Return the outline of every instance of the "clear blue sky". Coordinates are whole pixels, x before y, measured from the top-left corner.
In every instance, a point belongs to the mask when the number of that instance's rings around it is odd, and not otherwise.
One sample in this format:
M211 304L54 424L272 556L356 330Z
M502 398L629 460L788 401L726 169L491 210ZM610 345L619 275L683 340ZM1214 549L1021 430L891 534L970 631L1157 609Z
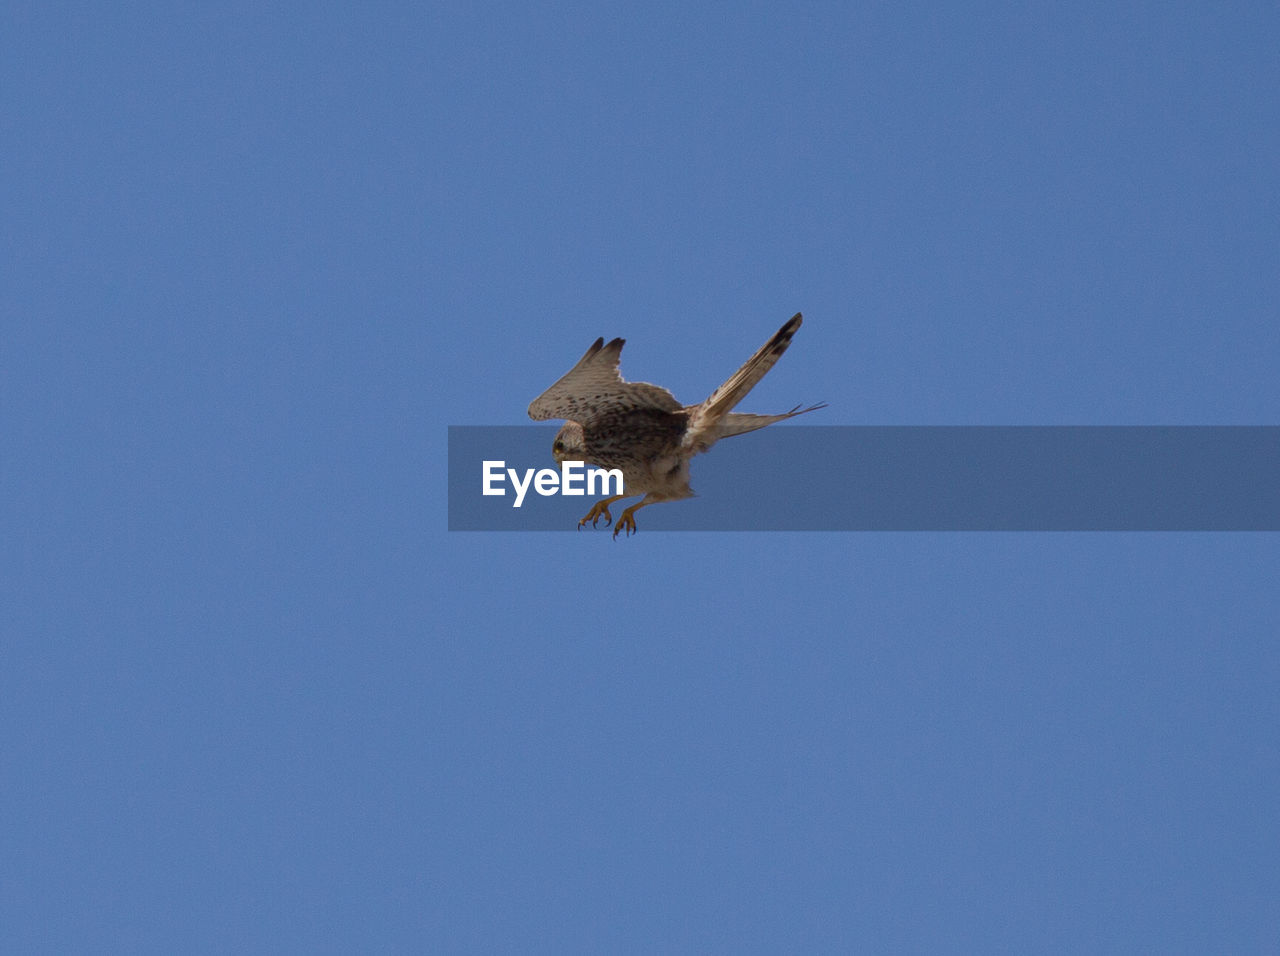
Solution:
M628 338L623 371L698 401L796 310L807 318L790 352L742 407L759 413L827 400L822 424L1280 424L1280 12L1266 3L490 4L12 4L0 13L0 305L5 331L0 360L0 949L36 951L1263 951L1280 937L1280 539L1270 534L667 534L451 534L445 530L446 426L526 423L525 406L599 336Z

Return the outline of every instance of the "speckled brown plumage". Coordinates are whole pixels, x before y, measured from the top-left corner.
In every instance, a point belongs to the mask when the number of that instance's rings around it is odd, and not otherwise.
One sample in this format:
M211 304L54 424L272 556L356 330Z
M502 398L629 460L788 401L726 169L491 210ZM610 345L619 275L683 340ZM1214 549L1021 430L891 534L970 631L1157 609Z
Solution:
M723 438L751 431L824 406L817 405L776 415L733 414L732 410L784 353L803 319L799 312L702 403L685 407L667 390L651 384L625 382L618 369L624 339L597 340L570 371L530 404L529 415L535 420L566 419L552 446L556 461L581 461L606 469L619 469L623 474L625 494L598 501L579 523L580 528L589 521L594 526L602 516L608 525L612 519L608 506L621 498L642 494L646 497L623 511L613 533L636 531L634 512L648 504L690 497L689 460Z

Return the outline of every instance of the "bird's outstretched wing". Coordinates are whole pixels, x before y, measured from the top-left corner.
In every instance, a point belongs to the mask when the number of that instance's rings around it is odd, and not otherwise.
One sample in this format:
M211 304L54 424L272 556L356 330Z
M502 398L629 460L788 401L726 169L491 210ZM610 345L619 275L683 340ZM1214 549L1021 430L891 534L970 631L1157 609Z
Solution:
M607 344L599 337L574 367L531 403L527 412L533 420L562 419L586 424L603 415L637 409L651 409L668 412L679 411L682 407L678 400L666 389L651 384L625 382L618 369L624 339L616 338Z
M685 445L699 451L704 450L721 437L753 430L794 414L803 413L798 411L779 417L763 416L772 419L748 426L747 416L739 416L740 422L728 423L723 421L731 411L776 363L789 346L793 336L802 323L802 314L797 313L774 334L744 365L719 387L703 402L690 410L690 420L684 441Z

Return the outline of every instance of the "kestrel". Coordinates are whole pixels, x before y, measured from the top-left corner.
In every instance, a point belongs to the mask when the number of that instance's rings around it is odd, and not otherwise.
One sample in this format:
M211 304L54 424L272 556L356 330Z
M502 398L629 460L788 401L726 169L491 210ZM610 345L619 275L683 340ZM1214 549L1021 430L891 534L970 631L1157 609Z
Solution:
M635 511L649 504L693 497L689 476L689 460L723 438L745 433L826 406L821 404L776 415L741 414L731 411L780 359L803 320L799 312L775 333L744 365L700 404L684 406L666 389L646 383L624 381L618 369L624 339L616 338L607 344L599 337L574 367L529 405L528 413L533 420L566 419L553 444L555 461L581 461L605 469L621 469L625 493L598 501L578 523L579 529L590 521L593 528L602 516L608 525L613 520L608 506L621 498L644 494L643 500L624 509L612 534L636 532Z

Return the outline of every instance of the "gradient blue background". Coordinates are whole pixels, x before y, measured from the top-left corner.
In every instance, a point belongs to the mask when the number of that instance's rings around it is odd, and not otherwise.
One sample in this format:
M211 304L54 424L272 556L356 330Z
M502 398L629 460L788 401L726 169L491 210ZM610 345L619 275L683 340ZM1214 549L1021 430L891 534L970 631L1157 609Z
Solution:
M824 400L823 424L1275 424L1280 421L1280 13L1269 3L493 4L11 3L0 13L0 307L6 328L0 358L0 947L8 951L1265 951L1280 939L1280 540L1269 534L661 534L449 534L445 529L446 425L522 423L527 404L599 336L628 338L623 372L700 400L797 309L807 316L790 352L742 407L762 413Z

